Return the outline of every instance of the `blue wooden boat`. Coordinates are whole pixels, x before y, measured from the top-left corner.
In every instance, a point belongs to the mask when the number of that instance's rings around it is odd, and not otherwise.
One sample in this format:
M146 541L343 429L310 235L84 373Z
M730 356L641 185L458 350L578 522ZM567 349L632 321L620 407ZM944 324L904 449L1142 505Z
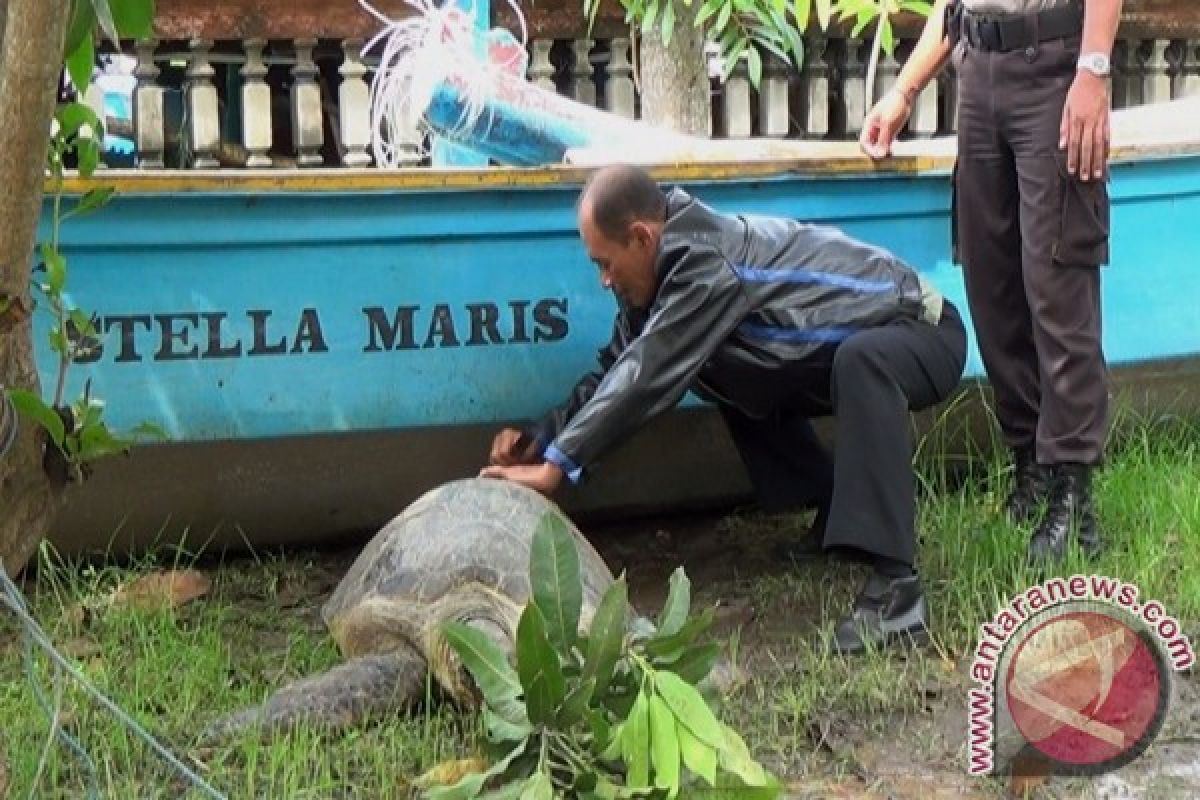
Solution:
M586 170L559 166L533 169L189 172L105 172L95 183L117 187L117 199L95 216L74 219L62 229L73 302L98 315L102 349L72 372L68 396L89 379L118 430L151 420L169 433L169 442L100 463L91 481L72 490L53 539L64 550L126 548L183 537L190 547L316 541L374 528L431 485L478 470L497 425L532 417L559 400L607 339L614 309L577 239L573 206ZM1105 345L1115 374L1140 376L1124 385L1146 396L1158 381L1192 375L1199 351L1200 137L1142 139L1117 149L1112 170L1112 263L1104 275ZM949 258L949 142L917 144L884 166L871 166L848 143L817 147L810 158L657 167L660 180L679 184L719 209L780 214L833 224L893 250L920 269L965 310L961 273ZM746 493L747 483L715 414L692 404L658 423L602 465L588 486L569 490L564 500L579 511L669 508L726 500ZM53 379L55 360L47 348L38 354L43 381ZM968 377L982 375L978 355L971 353ZM68 192L83 192L90 184L70 182Z

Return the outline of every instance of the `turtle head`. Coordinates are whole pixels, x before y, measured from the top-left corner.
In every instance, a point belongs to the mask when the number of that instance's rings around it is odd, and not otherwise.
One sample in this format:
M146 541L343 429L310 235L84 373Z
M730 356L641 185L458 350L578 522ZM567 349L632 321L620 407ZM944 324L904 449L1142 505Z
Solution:
M450 621L459 622L483 633L508 655L514 650L515 633L521 610L507 595L475 586L476 591L453 594L453 605L444 609L444 613L436 616L440 622L427 628L425 649L430 669L442 687L460 704L470 706L478 705L479 695L473 681L444 635L444 624Z

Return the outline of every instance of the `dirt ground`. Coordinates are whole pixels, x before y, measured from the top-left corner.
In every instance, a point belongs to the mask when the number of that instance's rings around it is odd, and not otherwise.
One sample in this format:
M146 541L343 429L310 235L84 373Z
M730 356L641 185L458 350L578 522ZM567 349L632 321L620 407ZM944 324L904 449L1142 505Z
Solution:
M792 764L777 764L785 774L802 776L789 782L792 797L883 798L987 798L1002 797L1095 798L1106 800L1162 800L1200 797L1200 674L1178 675L1165 727L1147 753L1115 773L1094 778L1038 777L981 780L968 775L964 768L967 725L967 659L935 653L928 656L946 666L925 672L924 699L918 712L865 719L851 718L834 707L810 720L804 733L812 747ZM800 567L775 555L777 544L797 535L793 519L751 516L711 515L650 519L618 525L584 526L587 534L616 573L625 570L639 611L653 614L662 604L670 571L682 563L692 581L695 604L718 604L718 633L729 634L739 629L740 663L759 679L770 673L804 669L788 652L797 635L815 637L823 621L813 597L828 597L824 613L842 613L861 579L861 568L842 562L828 562ZM783 585L784 592L762 592L763 583ZM788 597L788 587L802 587L796 599Z

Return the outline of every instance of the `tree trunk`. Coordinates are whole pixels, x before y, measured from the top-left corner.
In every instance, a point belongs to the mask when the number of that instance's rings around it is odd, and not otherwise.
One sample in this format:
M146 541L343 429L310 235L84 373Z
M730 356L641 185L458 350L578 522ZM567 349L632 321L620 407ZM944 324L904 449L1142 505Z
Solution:
M678 14L669 44L664 46L658 23L641 39L639 73L642 119L652 124L703 137L711 136L711 109L710 84L704 50L705 38L702 29L695 27L694 22L702 4L695 1L688 7L676 0L672 0Z
M55 103L68 10L67 0L7 0L7 18L0 55L0 188L0 280L0 296L17 297L25 308L30 308L29 288L31 261L42 200L45 158ZM42 469L43 436L40 429L23 419L15 448L0 463L0 557L8 574L15 575L26 563L50 525L57 498ZM0 385L38 390L30 324L26 320L9 333L0 332Z

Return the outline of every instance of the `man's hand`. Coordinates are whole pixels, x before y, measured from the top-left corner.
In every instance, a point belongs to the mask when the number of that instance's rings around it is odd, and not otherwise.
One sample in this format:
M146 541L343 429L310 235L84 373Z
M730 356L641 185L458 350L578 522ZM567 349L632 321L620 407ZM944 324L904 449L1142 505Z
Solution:
M911 114L911 104L906 94L897 88L886 93L874 106L867 115L859 142L864 153L874 160L882 159L890 154L893 141Z
M559 486L563 478L563 472L558 466L550 462L535 465L495 466L487 466L479 472L480 477L496 478L513 482L535 490L547 496L553 493Z
M1079 69L1069 90L1064 106L1060 128L1059 148L1067 151L1067 169L1070 175L1077 175L1081 181L1104 178L1110 147L1110 102L1106 80L1085 69Z
M494 438L489 456L489 465L505 467L524 464L537 464L541 462L541 454L538 450L537 442L516 429L504 428Z

